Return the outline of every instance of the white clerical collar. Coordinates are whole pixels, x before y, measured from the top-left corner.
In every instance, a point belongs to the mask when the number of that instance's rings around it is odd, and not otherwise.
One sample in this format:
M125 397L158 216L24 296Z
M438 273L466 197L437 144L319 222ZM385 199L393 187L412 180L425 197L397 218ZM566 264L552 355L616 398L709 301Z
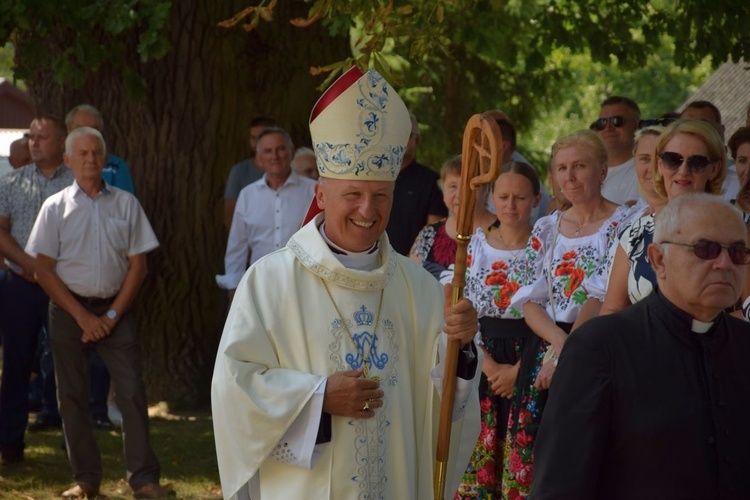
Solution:
M334 255L346 268L364 271L373 271L379 267L379 252L375 251L378 245L377 241L370 249L363 252L350 252L333 243L328 237L325 231L325 221L319 226L319 230L325 242L332 250Z
M692 323L692 330L694 333L703 334L709 331L715 322L703 322L693 318Z

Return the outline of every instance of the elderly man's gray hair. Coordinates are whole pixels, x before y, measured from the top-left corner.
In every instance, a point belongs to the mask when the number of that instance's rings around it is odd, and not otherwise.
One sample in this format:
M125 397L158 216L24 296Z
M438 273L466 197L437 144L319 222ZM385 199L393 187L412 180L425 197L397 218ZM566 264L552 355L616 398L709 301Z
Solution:
M276 134L280 135L283 137L286 144L290 149L294 149L294 145L291 137L289 133L285 130L279 127L269 127L259 134L257 138L258 145L261 141L261 139L269 135Z
M294 159L296 159L302 156L310 155L311 156L315 156L315 154L313 150L307 147L302 146L304 147L297 148L294 155Z
M103 123L103 119L101 113L97 108L92 105L84 103L85 104L80 104L72 108L67 114L65 118L65 123L66 127L70 128L74 117L77 113L81 112L89 114L93 116L97 119L98 125L98 129L102 128Z
M655 216L654 236L653 241L658 244L666 240L671 240L675 235L679 234L681 225L684 221L680 217L683 207L689 207L696 210L707 211L714 207L727 207L732 209L733 217L735 217L739 223L744 225L744 222L741 211L719 196L703 192L686 193L671 201ZM667 250L665 245L664 251L666 254Z
M101 133L96 129L89 127L79 127L68 134L65 141L65 149L68 154L72 153L73 144L76 139L83 136L93 136L98 140L102 148L103 153L106 157L106 144Z

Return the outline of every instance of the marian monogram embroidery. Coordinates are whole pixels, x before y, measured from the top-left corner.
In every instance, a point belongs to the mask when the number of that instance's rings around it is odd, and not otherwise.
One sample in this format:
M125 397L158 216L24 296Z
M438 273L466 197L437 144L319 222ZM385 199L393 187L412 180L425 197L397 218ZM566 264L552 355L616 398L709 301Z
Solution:
M366 330L359 333L353 333L352 337L356 348L356 353L346 353L345 359L348 365L353 369L358 369L366 361L370 371L374 367L380 370L384 369L389 359L388 354L378 352L378 336ZM362 305L361 309L353 315L355 322L358 327L369 327L373 325L374 315L367 310L366 306ZM334 328L340 327L338 318L334 323Z
M359 368L363 362L363 356L368 359L368 367L380 377L380 386L386 393L384 404L372 419L354 419L348 422L354 433L353 445L355 452L356 473L349 479L358 485L359 493L356 499L363 500L385 499L385 494L388 478L385 474L385 464L386 444L392 411L388 404L390 390L398 384L399 344L391 319L382 318L378 329L374 323L374 314L363 305L345 320L354 340L354 347L340 319L336 318L331 324L331 331L334 340L329 344L330 360L334 363L336 371ZM376 330L379 334L373 335ZM351 352L355 348L356 352Z

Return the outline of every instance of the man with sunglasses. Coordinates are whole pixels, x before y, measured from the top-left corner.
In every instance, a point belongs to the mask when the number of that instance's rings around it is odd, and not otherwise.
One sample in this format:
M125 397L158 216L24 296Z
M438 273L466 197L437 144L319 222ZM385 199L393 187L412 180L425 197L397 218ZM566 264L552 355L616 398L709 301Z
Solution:
M619 204L638 201L639 197L638 186L633 155L634 137L640 117L640 110L637 104L631 99L621 96L610 96L602 102L599 118L590 126L603 140L606 146L608 155L608 169L606 178L602 187L602 195L609 200Z
M746 229L739 211L716 195L690 192L672 201L656 215L654 242L647 250L657 278L658 292L617 313L592 319L571 335L562 351L535 449L535 477L530 498L536 500L554 498L747 498L745 473L750 462L750 426L746 425L750 408L750 364L746 360L750 347L750 324L726 314L725 309L736 302L742 289L745 265L750 262Z

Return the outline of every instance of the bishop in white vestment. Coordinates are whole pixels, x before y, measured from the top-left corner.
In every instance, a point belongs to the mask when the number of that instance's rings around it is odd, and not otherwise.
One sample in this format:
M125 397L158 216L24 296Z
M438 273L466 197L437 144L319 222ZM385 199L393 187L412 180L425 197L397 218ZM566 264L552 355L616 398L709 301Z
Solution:
M465 319L477 320L468 300L446 309L444 318L445 297L440 285L423 269L392 250L384 231L390 209L393 180L398 171L411 125L404 104L378 73L352 69L334 84L335 95L314 109L311 130L323 183L316 187L317 202L325 210L294 235L286 247L261 259L249 269L238 286L218 351L212 386L214 430L224 497L257 500L284 498L346 499L432 499L435 449L442 367L439 362L448 332L462 340L451 447L446 492L454 492L479 432L476 354ZM349 130L357 149L340 137L330 140L336 128ZM334 388L348 387L350 397L332 401Z

